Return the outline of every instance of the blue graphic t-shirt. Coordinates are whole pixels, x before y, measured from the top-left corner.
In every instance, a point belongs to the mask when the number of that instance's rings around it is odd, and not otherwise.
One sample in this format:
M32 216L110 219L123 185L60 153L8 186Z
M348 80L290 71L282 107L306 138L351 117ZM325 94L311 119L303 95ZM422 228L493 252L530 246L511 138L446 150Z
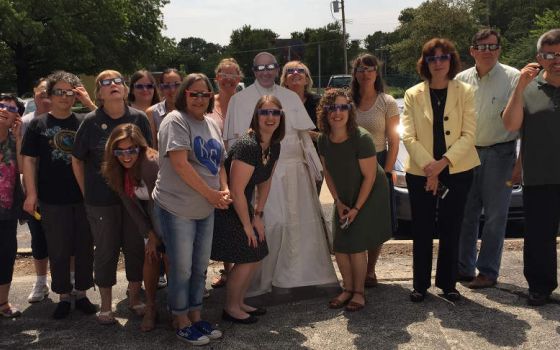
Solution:
M62 205L78 203L82 201L82 195L73 173L71 165L71 158L76 132L84 116L72 114L66 119L58 119L48 113L38 116L32 120L27 128L23 140L21 155L37 158L37 175L38 197L41 202L54 205Z
M190 219L201 219L207 217L214 209L202 195L188 185L181 179L173 168L169 159L169 152L176 151L187 151L188 161L203 180L213 189L219 189L219 170L223 163L225 156L225 151L218 125L211 119L207 117L200 121L183 112L173 111L166 116L162 123L158 134L159 144L159 150L160 170L153 194L154 200L161 206L175 215Z

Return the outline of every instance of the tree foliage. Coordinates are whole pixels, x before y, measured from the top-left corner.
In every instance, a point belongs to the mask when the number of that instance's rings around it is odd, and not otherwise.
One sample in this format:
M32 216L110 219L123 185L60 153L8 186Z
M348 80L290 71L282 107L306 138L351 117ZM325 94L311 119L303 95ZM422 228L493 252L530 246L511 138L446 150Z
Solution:
M18 93L29 91L33 79L47 74L56 69L64 69L78 74L83 73L94 74L103 69L110 68L129 73L152 62L162 39L163 20L161 9L169 0L48 0L0 0L0 42L5 50L0 56L9 56L15 69Z

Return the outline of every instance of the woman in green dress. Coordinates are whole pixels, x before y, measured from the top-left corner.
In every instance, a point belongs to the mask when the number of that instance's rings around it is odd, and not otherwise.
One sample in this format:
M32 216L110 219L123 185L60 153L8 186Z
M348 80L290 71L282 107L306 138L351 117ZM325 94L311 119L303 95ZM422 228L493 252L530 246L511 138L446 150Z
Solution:
M364 287L367 264L367 250L378 246L389 239L391 235L391 222L388 183L383 170L377 163L375 147L371 135L364 129L357 126L354 106L346 90L334 89L326 93L321 100L317 109L319 126L323 134L319 137L318 146L327 185L335 202L333 217L334 242L333 246L337 263L342 276L344 289L341 294L329 302L329 308L340 308L344 306L347 311L358 311L365 306Z

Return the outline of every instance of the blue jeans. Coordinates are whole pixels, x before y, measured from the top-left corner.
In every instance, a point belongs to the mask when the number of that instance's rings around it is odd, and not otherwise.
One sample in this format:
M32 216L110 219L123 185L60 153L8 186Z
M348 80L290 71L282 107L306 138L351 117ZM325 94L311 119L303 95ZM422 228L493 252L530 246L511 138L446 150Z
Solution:
M205 286L206 272L210 257L212 242L214 222L214 212L204 219L188 219L176 216L161 207L156 203L154 207L155 216L159 218L164 242L166 246L166 251L169 261L168 286L168 304L173 314L178 315L185 314L190 311L202 309L203 295Z
M515 149L516 145L514 141L483 148L476 148L481 162L479 167L475 168L473 182L467 199L461 232L460 241L458 273L467 276L476 276L475 266L482 275L494 280L498 279L503 247L509 206L512 190L506 183L511 177L516 155ZM481 248L477 258L477 250L476 245L478 237L481 212L484 207L485 221L481 238Z

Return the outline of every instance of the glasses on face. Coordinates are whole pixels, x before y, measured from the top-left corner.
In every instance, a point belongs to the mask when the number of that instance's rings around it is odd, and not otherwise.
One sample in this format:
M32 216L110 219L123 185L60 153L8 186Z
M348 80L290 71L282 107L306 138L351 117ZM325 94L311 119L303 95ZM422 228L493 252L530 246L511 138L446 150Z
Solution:
M230 79L235 80L240 78L241 76L238 74L220 73L219 72L217 76L223 79Z
M540 51L539 56L545 60L553 61L556 57L560 57L560 52L541 52Z
M443 54L445 55L433 56L427 56L426 55L425 60L427 63L431 63L438 62L436 61L442 62L450 60L451 56L450 54Z
M179 82L175 82L173 83L161 83L160 85L160 89L163 90L167 90L176 89L182 84Z
M53 89L52 91L52 95L57 96L66 96L71 97L75 96L76 93L72 90L57 89Z
M297 73L299 74L303 74L305 73L305 69L303 68L287 68L286 71L287 74L293 74Z
M282 110L278 109L258 109L258 115L261 116L269 116L280 117L282 114Z
M328 105L324 106L324 110L327 112L343 111L347 111L351 110L352 107L351 104L335 104L331 105Z
M361 66L356 68L356 72L373 72L377 70L377 67L373 66Z
M142 90L150 90L154 89L154 84L150 83L146 84L137 83L133 85L135 89Z
M270 63L272 64L259 65L255 65L253 66L253 70L257 72L267 71L271 71L276 69L280 66L276 63Z
M0 109L5 110L12 113L18 113L18 108L15 106L8 105L3 103L0 103Z
M187 96L195 98L208 98L212 97L212 93L211 92L195 91L191 91L187 90L185 92Z
M104 79L100 80L100 85L103 86L109 86L113 83L117 85L121 85L124 84L124 79L121 77L118 77L114 78Z
M478 51L495 51L499 49L501 45L497 44L476 44L478 45L473 45L472 48Z
M113 150L113 152L114 156L118 157L123 156L131 156L139 154L140 150L140 148L138 147L130 147L132 148L124 149L117 149Z

